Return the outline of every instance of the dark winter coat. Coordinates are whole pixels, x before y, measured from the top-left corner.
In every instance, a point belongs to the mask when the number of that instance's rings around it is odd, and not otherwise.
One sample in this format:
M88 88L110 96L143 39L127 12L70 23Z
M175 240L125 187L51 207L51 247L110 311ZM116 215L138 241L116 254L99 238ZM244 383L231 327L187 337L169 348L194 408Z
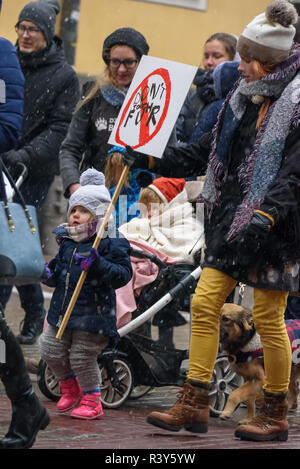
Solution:
M218 115L221 109L227 95L234 85L240 76L238 70L239 62L232 61L223 62L217 66L213 73L214 88L217 99L208 106L206 111L203 116L195 127L190 139L190 143L194 142L200 138L203 134L212 130L217 120Z
M189 91L178 117L176 124L176 134L178 141L188 143L195 129L207 111L211 103L218 99L215 94L212 71L208 70L198 69L197 73L192 84L196 85L196 88Z
M276 284L268 275L269 266L275 266L276 270L275 275L279 275L282 281L288 272L284 266L296 264L300 259L300 127L293 130L286 139L281 167L275 180L269 188L260 210L269 212L274 206L277 210L278 218L274 227L271 231L268 243L264 251L257 255L253 256L253 266L259 270L256 278L249 276L249 269L240 267L237 255L235 242L227 244L227 234L237 207L242 199L242 191L237 178L237 170L256 140L256 123L259 107L249 101L248 107L236 133L230 149L230 163L227 180L223 186L219 205L213 209L205 224L206 248L204 265L218 269L239 280L255 287L278 290L285 289L280 282ZM177 147L167 148L161 160L156 160L155 171L165 176L172 177L186 177L204 175L206 171L212 140L211 134L205 134L196 142L184 148ZM299 277L295 271L294 282L290 289L296 291L299 287Z
M24 78L20 67L15 48L9 41L4 38L0 38L0 80L2 80L1 84L0 101L0 152L2 153L13 148L20 133L22 125L23 115L24 83Z
M95 168L100 171L104 172L108 155L107 152L112 146L107 143L124 100L125 95L118 89L110 85L102 86L93 98L84 104L76 113L73 117L66 137L61 147L59 158L60 168L60 173L62 177L64 191L67 198L70 195L68 189L71 184L79 182L80 173L91 167ZM83 98L87 95L93 83L89 82L84 85L83 90Z
M67 324L67 328L102 334L116 341L118 337L116 326L116 301L115 290L127 284L132 276L132 269L129 254L129 243L125 238L118 234L119 237L107 237L101 240L98 249L101 258L91 266ZM68 237L63 227L59 227L53 232L63 237L59 251L55 259L56 261L53 277L51 279L51 286L55 286L47 318L48 323L54 326L59 327L81 274L80 262L74 260L75 252L85 257L89 253L95 240L95 236L84 242L77 243Z
M25 54L18 52L21 67L25 77L24 116L22 132L16 147L24 156L24 161L28 167L29 176L26 182L51 181L58 172L58 155L60 146L66 134L75 106L79 99L79 84L77 76L73 69L65 60L61 40L55 37L51 45L36 55L30 54Z

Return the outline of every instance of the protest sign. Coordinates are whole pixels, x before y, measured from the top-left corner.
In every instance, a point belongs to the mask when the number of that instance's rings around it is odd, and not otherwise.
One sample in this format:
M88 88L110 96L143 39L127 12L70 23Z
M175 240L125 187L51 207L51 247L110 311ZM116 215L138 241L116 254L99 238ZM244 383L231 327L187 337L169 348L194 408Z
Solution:
M197 70L197 67L144 55L140 62L123 104L108 142L113 145L124 146L129 145L135 150L150 155L161 158L177 119L179 113Z

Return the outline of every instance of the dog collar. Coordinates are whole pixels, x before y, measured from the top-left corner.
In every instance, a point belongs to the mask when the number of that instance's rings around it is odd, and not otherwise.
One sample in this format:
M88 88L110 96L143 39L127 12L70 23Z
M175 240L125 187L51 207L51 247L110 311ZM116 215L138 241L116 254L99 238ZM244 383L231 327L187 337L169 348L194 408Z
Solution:
M261 342L259 334L256 332L251 339L245 346L241 348L241 352L258 352L262 351L263 348Z

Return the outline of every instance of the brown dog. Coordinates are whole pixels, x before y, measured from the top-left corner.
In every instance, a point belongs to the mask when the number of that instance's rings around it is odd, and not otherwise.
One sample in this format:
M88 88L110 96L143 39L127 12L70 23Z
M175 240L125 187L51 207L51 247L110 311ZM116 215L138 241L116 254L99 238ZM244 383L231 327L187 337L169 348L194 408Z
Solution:
M247 411L246 416L241 423L247 422L253 418L255 414L256 401L262 398L262 392L264 380L263 354L259 336L255 330L251 311L239 305L226 303L221 310L220 333L220 339L222 351L228 354L231 368L235 372L243 377L244 383L230 394L225 407L220 417L222 419L229 419L237 406L242 402L246 403ZM300 376L300 363L293 363L291 373L288 400L289 398L289 408L293 410L297 408L297 399L299 390L297 381ZM299 326L299 321L294 321ZM289 321L290 325L293 321Z

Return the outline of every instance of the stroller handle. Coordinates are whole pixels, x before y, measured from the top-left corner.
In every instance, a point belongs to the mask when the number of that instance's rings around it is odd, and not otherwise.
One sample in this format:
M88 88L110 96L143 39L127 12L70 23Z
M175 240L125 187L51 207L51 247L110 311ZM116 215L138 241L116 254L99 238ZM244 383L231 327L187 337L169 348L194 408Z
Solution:
M149 254L143 251L139 250L137 250L131 247L129 252L130 256L140 258L146 258L150 260L151 262L155 263L158 267L163 268L167 267L167 265L163 262L156 256L152 254Z
M153 317L155 314L172 301L174 297L186 289L190 282L194 280L198 280L202 272L202 268L200 266L197 268L181 280L177 286L172 289L159 300L143 313L135 319L130 322L117 330L121 338L143 324L149 319Z

